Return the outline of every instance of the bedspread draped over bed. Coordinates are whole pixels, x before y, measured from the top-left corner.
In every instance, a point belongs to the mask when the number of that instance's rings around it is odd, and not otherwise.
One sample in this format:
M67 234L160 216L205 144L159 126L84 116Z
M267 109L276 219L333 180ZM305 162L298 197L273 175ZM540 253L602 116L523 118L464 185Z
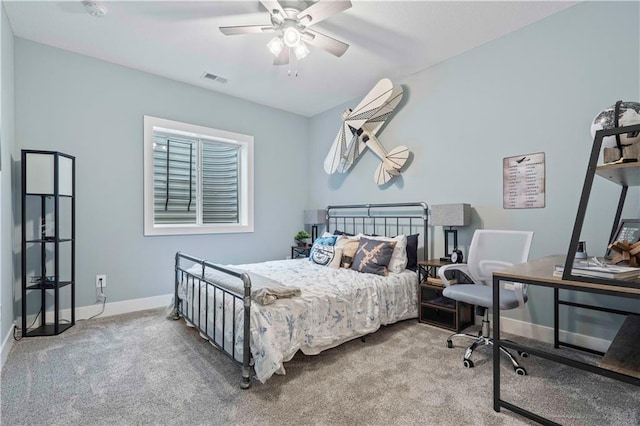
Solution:
M290 360L298 350L308 355L316 354L352 339L376 331L380 326L418 316L416 273L408 270L398 273L390 273L387 277L359 272L348 269L321 266L305 260L280 260L254 264L234 265L233 269L248 271L250 276L257 274L269 283L294 289L300 289L300 296L278 299L273 304L263 305L252 301L250 320L251 338L250 346L253 358L256 378L263 383L275 373L285 374L283 363ZM185 310L194 311L193 322L206 330L207 337L226 349L234 346L236 359L242 360L242 340L243 312L241 303L232 304L231 296L224 298L221 291L182 282L179 291ZM235 320L227 318L223 331L219 318L213 330L213 314L221 319L223 303L227 308L227 316L235 310ZM219 272L208 268L205 272L205 278L219 277ZM193 266L192 272L200 276L202 271L201 266ZM223 283L241 290L241 282ZM236 341L231 343L235 321Z

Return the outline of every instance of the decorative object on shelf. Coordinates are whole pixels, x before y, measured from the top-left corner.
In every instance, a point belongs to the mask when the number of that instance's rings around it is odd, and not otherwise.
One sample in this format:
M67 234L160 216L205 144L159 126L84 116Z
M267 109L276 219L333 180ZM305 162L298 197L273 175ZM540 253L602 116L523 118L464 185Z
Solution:
M307 245L308 244L308 240L310 236L306 231L302 230L301 229L294 237L299 247L303 247Z
M312 244L318 236L318 225L325 224L326 222L326 211L323 209L316 210L304 210L304 223L308 225L312 225L311 240Z
M527 154L503 158L503 209L509 209L536 208L544 208L546 192L545 187L545 153L539 153Z
M578 244L575 257L577 259L586 259L588 256L586 248L586 241L579 241Z
M612 263L616 264L624 262L633 267L640 267L640 242L632 243L626 240L621 241L616 241L608 246L611 251L612 251L613 255L611 259Z
M51 151L22 150L21 161L22 172L21 253L22 285L22 313L21 332L23 337L58 335L75 324L75 158L62 153ZM60 311L62 306L70 309L70 319L62 319ZM26 318L32 315L36 317L32 320ZM39 325L34 324L39 318Z
M275 57L273 65L284 65L289 64L291 50L294 54L297 61L307 56L309 52L308 44L328 52L337 57L342 56L347 50L350 45L311 29L310 27L351 7L351 2L346 0L318 1L307 7L302 3L304 9L295 7L289 1L284 8L278 0L259 0L270 14L270 24L258 25L224 26L219 28L224 35L238 35L256 33L275 33L275 37L268 42L267 47Z
M640 251L636 243L640 243L640 219L621 219L614 233L610 239L610 243L605 257L609 259L612 263L629 262L640 262L640 259L634 258ZM631 266L637 266L630 263Z
M591 126L591 135L594 139L596 131L604 129L612 129L625 126L640 124L640 103L619 100L613 105L607 108L596 115ZM629 132L631 133L617 134L603 138L602 146L603 148L603 163L621 162L640 161L640 132Z
M450 229L444 229L444 246L445 256L439 259L443 261L452 262L452 252L449 251L449 242L452 237L453 241L453 250L456 251L456 260L459 259L462 261L462 252L458 250L457 230L452 227L457 227L468 226L471 222L471 208L469 204L453 204L431 205L431 215L430 224L437 226L448 226Z
M353 109L346 109L342 116L342 124L338 134L324 162L324 169L327 174L340 173L346 173L366 147L373 151L381 160L374 174L374 180L379 186L387 183L392 177L397 176L409 157L409 149L404 146L398 146L387 153L377 138L376 135L402 99L403 93L402 87L394 85L387 77L378 82L362 101Z

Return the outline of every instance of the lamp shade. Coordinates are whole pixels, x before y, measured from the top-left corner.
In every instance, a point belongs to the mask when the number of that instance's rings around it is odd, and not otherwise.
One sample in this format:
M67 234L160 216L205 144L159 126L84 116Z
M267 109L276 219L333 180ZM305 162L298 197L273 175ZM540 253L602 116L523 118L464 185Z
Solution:
M471 208L469 204L444 204L440 205L431 205L431 220L429 224L439 226L468 226L471 222Z
M324 224L326 220L326 214L325 210L304 210L304 223L311 225Z

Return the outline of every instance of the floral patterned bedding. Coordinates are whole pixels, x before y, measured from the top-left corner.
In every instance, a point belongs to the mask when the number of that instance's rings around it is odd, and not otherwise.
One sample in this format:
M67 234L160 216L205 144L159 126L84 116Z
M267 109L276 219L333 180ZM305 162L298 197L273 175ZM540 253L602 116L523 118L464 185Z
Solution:
M250 345L257 380L264 382L275 373L285 374L284 363L290 360L298 350L309 355L334 347L346 341L374 332L383 325L418 316L417 295L417 273L408 270L398 273L390 273L387 277L340 268L333 268L299 260L283 260L233 266L233 268L249 271L275 281L281 285L300 288L301 296L277 300L274 304L264 305L251 301L251 340ZM198 286L182 285L179 292L184 307L195 324L206 330L207 338L222 346L238 360L242 359L243 336L242 332L243 318L242 302L236 301L233 307L232 297L224 297L219 289L215 292L203 285L198 293ZM224 333L222 324L223 306L226 306ZM236 330L236 342L231 342L234 325ZM202 271L198 265L194 270L197 275ZM216 330L212 325L216 314ZM192 291L195 300L190 304ZM235 310L235 319L229 314ZM240 280L237 288L241 289ZM216 270L210 273L219 274Z

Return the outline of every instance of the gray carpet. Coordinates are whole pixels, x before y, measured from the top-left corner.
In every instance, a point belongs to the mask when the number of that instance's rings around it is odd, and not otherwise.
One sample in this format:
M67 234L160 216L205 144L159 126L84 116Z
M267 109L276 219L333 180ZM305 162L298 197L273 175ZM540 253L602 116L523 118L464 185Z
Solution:
M489 349L484 347L474 355L475 369L462 368L463 341L452 349L445 348L449 332L410 320L381 329L363 342L355 340L316 356L297 355L286 365L287 375L272 377L265 385L255 382L248 391L239 389L240 372L235 365L181 321L166 319L167 310L152 310L79 323L59 336L24 339L15 343L1 374L1 424L6 425L54 424L58 425L225 424L256 424L279 425L295 424L378 425L447 424L518 425L532 422L504 409L499 414L492 410L492 368ZM522 361L530 375L519 378L504 361L502 399L524 406L563 424L586 425L640 425L640 388L531 357Z

